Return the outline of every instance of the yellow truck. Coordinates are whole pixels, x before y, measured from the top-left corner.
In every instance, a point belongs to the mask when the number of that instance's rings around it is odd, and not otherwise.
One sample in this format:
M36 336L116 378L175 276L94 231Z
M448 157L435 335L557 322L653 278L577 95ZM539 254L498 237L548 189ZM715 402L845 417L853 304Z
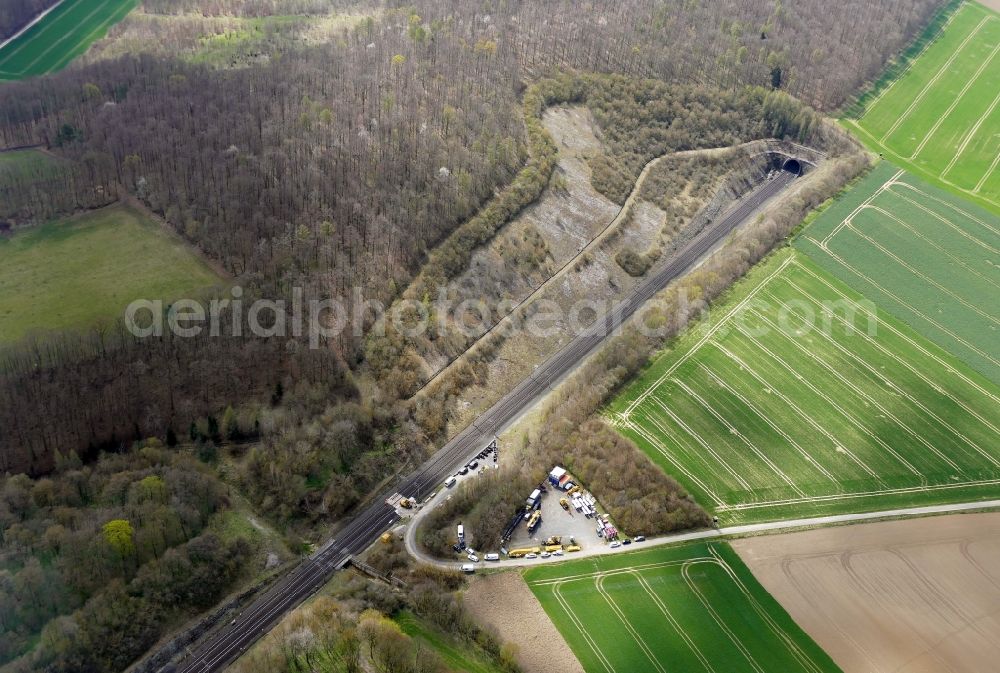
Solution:
M531 548L522 548L510 550L508 554L508 558L521 558L525 556L530 553L534 553L537 554L541 552L541 548L537 547Z
M562 549L563 548L561 544L548 544L543 547L545 551L550 552L554 552Z
M571 545L567 547L566 546L566 551L569 552L577 552L581 551L581 547L577 545Z

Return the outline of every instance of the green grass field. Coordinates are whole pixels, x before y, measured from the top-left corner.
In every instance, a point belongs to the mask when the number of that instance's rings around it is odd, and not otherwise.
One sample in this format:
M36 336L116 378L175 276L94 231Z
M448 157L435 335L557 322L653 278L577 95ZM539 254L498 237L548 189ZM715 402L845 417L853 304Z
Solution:
M753 270L706 319L683 335L610 405L608 419L727 524L976 499L995 496L1000 483L1000 388L886 312L864 303L862 297L795 249L784 249Z
M881 84L856 107L860 113L843 121L874 150L881 152L898 164L919 174L1000 214L1000 98L1000 15L977 3L963 3L946 21L939 32L893 81Z
M502 669L477 652L467 644L445 634L413 613L405 611L395 616L394 619L405 634L422 643L440 657L449 670L467 673L501 673Z
M0 50L0 80L11 80L47 74L64 68L72 59L86 51L90 44L104 36L109 27L123 19L136 4L138 0L65 0L26 32Z
M52 168L58 166L62 160L50 154L34 149L25 149L6 152L0 152L0 180L8 176L25 176L43 175Z
M34 329L58 329L87 326L101 319L118 317L126 305L137 298L168 299L219 283L221 279L181 242L173 238L135 211L121 206L116 206L34 228L0 240L0 343L18 340Z
M838 667L794 622L763 588L726 543L701 543L618 555L609 555L530 569L524 578L588 673L674 672L781 673L839 671Z
M1000 312L994 299L1000 291L1000 219L960 198L932 187L884 161L844 197L838 200L796 238L795 245L829 271L1000 385L1000 355L997 351Z

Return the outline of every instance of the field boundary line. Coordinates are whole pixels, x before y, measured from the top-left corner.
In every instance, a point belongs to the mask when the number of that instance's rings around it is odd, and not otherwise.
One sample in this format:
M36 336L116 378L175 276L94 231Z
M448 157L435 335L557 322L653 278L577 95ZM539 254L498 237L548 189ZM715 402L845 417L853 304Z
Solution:
M751 490L750 484L723 459L699 433L691 428L670 409L663 400L655 396L653 396L653 403L669 416L672 421L683 431L693 438L695 442L708 452L728 472L736 479L737 483L747 490ZM657 424L658 429L661 424Z
M922 150L944 122L951 114L978 79L1000 50L1000 42L998 42L988 58L981 64L972 77L965 84L959 93L950 104L943 114L939 116L909 159L914 161Z
M830 441L834 445L834 450L841 449L862 469L877 481L882 482L881 476L860 459L849 449L843 446L840 441L810 415L802 410L798 405L782 392L765 381L758 372L719 343L713 340L707 345L718 350L735 363L744 371L749 374L770 393L776 396L802 419Z
M803 497L805 494L792 479L791 479L758 447L752 442L735 426L727 420L724 416L686 384L678 378L673 378L672 381L681 388L700 405L728 429L731 434L740 440L769 467L780 478L794 491Z
M802 498L740 503L720 507L718 511L744 511L754 509L793 505L807 503L829 502L867 497L872 497L918 493L970 488L980 486L995 486L1000 485L1000 478L990 479L959 481L950 483L932 484L920 486L899 487L875 491L859 491L837 494L810 496Z
M822 250L827 251L829 242L845 227L848 226L848 222L874 200L905 172L899 169L895 174L876 189L849 214L838 223L824 238L818 241L810 236L808 240L814 241Z
M983 395L1000 404L1000 398L991 391L984 388L978 383L969 378L945 360L931 352L918 342L888 323L880 323L880 326L887 326L890 331L918 350L927 357L933 360L951 373ZM821 277L802 265L796 265L803 271L828 287L844 299L850 299L843 292Z
M839 481L821 464L795 440L769 418L751 401L730 386L711 369L701 361L698 366L719 386L742 402L750 411L781 437L803 457L807 463L816 469L824 476L832 482L839 485Z
M742 642L729 627L707 599L695 581L691 578L690 571L691 566L696 564L692 563L685 563L681 568L681 574L690 592L694 594L705 610L737 649L746 659L750 665L758 673L767 673L756 660Z
M667 561L657 561L620 568L614 568L606 570L599 570L571 575L562 576L555 578L526 581L531 586L546 586L559 585L570 582L592 579L602 576L610 577L629 574L635 571L662 569L675 566L679 566L693 559L680 559ZM713 561L710 556L701 556L693 560Z
M690 636L682 627L675 617L671 613L665 604L661 599L653 590L643 575L638 572L633 572L632 575L660 611L706 670L715 673L715 669L707 658ZM684 568L689 564L685 563L680 566L682 574Z
M891 419L896 425L903 429L912 437L936 455L959 474L963 473L962 469L953 461L932 445L923 437L898 418L870 394L859 388L831 364L808 349L804 348L796 339L785 338L786 341L790 342L795 348L818 364L857 395L867 400L887 418ZM772 329L780 333L780 328L772 323L767 317L755 312L756 315ZM753 337L748 335L748 339Z
M986 15L956 49L948 59L918 93L914 99L903 113L899 115L892 126L881 138L884 143L913 112L932 88L962 52L968 44L980 31L985 24L992 19L992 15Z
M632 638L643 652L655 669L661 673L667 673L666 669L660 664L655 654L635 628L620 607L614 600L608 591L604 589L603 583L605 579L604 575L594 579L594 585L597 591L609 606Z
M878 370L867 360L857 355L834 340L820 329L821 338L834 345L836 349L886 385L899 393L901 397L908 400L926 414L960 438L971 448L996 467L1000 468L1000 463L994 456L983 449L950 423L928 408L915 396L898 385L890 378ZM1000 431L991 423L954 396L943 392L913 367L879 344L874 339L863 333L859 333L863 340L870 344L883 354L895 360L901 365L912 372L929 387L948 399L977 419L996 435L1000 436ZM846 326L848 322L835 314L833 318L841 322ZM822 304L810 298L817 307L822 308Z
M926 476L876 434L862 421L834 401L826 393L819 389L803 376L800 381L814 393L818 395L859 430L885 449L894 458L916 476L926 483ZM798 375L785 360L774 353L762 343L744 334L755 347L761 350L776 363L791 375Z
M654 382L649 386L634 400L628 406L621 416L625 419L650 395L665 381L671 377L678 367L686 361L691 355L695 351L728 321L728 319L742 310L744 306L752 300L764 285L791 263L792 256L785 260L741 301L708 330L706 334L674 363Z

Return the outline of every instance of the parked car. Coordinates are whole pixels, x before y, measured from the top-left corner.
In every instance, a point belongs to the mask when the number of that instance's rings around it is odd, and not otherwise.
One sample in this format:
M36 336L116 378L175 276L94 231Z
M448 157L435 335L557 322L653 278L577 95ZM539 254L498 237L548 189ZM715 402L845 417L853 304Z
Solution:
M547 558L549 558L553 555L549 552L545 551L540 554L540 557L544 559Z
M462 572L470 574L475 572L475 566L470 563L468 564L463 564L461 567Z
M613 541L610 545L610 548L614 549L617 548L622 547L621 542L617 541Z
M564 555L564 551L560 549L553 552L552 553L553 556L562 556Z
M467 475L469 471L469 469L466 465L466 467L461 468L458 472L459 475Z
M478 461L474 460L467 465L468 469L473 471L478 468L479 464Z
M454 486L457 482L457 478L455 476L451 476L446 479L444 483L445 487L450 488Z
M495 562L500 560L499 554L495 553L487 553L484 558L487 562Z
M538 554L534 553L529 553L523 558L528 559L534 559L538 558Z
M478 563L480 559L479 558L478 556L472 553L468 553L468 558L471 562L476 563Z
M627 538L622 541L623 546L624 545L630 545L632 542L632 540Z
M637 535L634 539L635 542L643 542L645 541L645 537L642 535Z

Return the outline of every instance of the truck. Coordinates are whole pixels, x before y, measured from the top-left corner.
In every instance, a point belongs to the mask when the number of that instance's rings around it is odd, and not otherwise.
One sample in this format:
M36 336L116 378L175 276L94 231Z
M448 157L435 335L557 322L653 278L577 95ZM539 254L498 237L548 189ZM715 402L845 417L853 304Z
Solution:
M541 522L541 510L536 510L531 516L528 521L527 526L529 533L534 531L538 526Z
M566 551L569 552L577 552L581 551L581 547L577 545L571 545L567 547L566 546Z
M451 488L456 484L457 480L455 476L451 476L446 479L444 483L445 487L450 488Z
M472 563L462 564L461 568L462 572L469 574L475 573L475 567Z
M564 549L561 544L548 544L543 547L544 551L549 553Z
M526 500L526 506L530 509L534 508L539 499L540 499L541 493L540 489L535 488Z
M561 498L559 502L561 507L565 510L569 512L570 504L566 497L562 498Z
M534 547L530 548L522 548L510 550L508 554L508 558L521 558L526 556L529 554L537 554L541 552L541 549L538 547Z
M458 541L460 545L464 545L465 541L464 526L458 523L457 530Z

